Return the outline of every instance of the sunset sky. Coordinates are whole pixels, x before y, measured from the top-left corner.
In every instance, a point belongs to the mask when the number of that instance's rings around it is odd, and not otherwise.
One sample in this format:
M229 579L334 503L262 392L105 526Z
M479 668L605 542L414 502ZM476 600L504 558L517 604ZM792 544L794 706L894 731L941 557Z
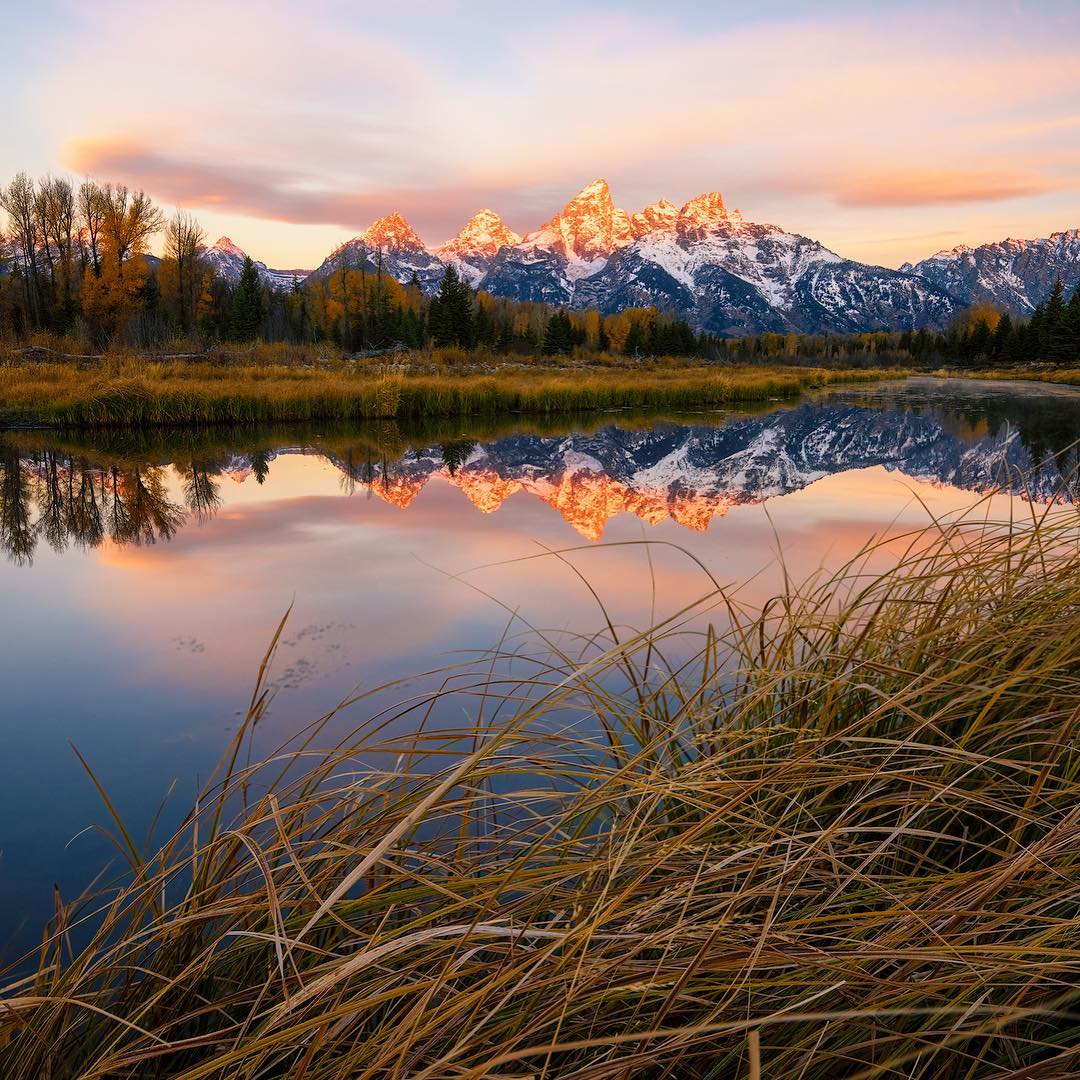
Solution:
M480 206L493 207L520 233L536 227L584 184L602 175L629 212L664 195L678 203L712 189L747 216L807 234L846 256L893 266L957 244L1042 235L1080 225L1080 6L1075 0L873 3L827 0L512 3L416 0L409 4L293 2L3 0L5 49L0 173L62 171L122 181L196 213L211 238L225 232L254 256L280 268L315 266L334 245L391 209L401 210L430 244L446 240Z

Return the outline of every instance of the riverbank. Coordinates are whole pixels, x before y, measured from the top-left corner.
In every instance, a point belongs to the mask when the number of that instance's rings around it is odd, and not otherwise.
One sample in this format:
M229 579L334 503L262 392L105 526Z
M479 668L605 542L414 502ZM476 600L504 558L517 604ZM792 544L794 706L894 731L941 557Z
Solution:
M868 576L861 555L833 578L792 589L761 613L712 583L698 608L652 630L517 641L447 672L441 691L462 723L452 731L428 724L429 698L374 715L343 743L316 752L326 720L309 727L266 765L248 765L249 740L267 710L270 674L261 674L247 718L181 829L147 850L114 818L112 828L133 880L77 905L59 901L32 976L0 986L0 1072L14 1080L95 1076L257 1077L790 1076L1020 1077L1070 1075L1080 1066L1076 1039L1080 926L1080 765L1076 705L1080 697L1080 565L1075 507L1055 507L1036 523L986 523L977 512L910 537L883 577Z
M940 368L928 373L940 378L963 379L980 379L996 381L1029 381L1071 386L1080 386L1080 367L1068 367L1036 365L1005 368L967 369L959 368Z
M492 371L428 371L430 365L338 362L323 367L275 363L212 363L195 360L154 360L122 358L86 366L69 361L21 362L0 367L0 429L37 426L65 430L119 427L195 426L320 420L411 419L511 415L539 416L604 409L681 409L798 397L804 391L837 383L895 377L896 372L649 364L613 367L534 362L500 366Z

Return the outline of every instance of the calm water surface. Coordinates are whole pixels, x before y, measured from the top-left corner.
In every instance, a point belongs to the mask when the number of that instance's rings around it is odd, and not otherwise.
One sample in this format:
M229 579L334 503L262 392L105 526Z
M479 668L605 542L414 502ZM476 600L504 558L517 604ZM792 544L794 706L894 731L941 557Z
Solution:
M355 690L423 672L495 643L514 609L543 628L593 629L599 622L594 602L568 565L543 552L557 549L589 578L621 622L641 626L705 592L709 583L681 547L753 602L773 594L780 578L778 551L796 578L842 562L875 536L918 526L933 514L961 513L998 485L1026 495L997 497L996 513L1074 493L1080 391L1043 385L919 380L828 393L808 402L747 413L705 413L668 420L613 415L557 427L401 429L389 423L354 429L179 433L63 441L36 433L0 434L0 680L4 752L0 760L0 948L8 955L37 939L55 881L64 896L74 896L113 854L105 837L86 826L106 821L103 810L69 743L89 760L138 837L175 781L171 805L179 814L217 759L247 703L258 663L282 614L293 608L272 677L277 693L261 739L268 748ZM656 591L642 538L666 545L650 548Z

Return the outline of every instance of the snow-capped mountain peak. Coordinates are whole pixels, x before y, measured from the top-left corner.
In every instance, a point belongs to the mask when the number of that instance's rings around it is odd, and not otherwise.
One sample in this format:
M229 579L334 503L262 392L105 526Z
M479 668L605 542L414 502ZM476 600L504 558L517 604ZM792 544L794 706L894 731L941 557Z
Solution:
M234 256L242 260L247 257L247 253L237 245L227 236L223 235L207 250L219 252L224 255Z
M501 249L514 247L521 243L521 236L507 227L499 215L491 209L485 208L478 211L455 236L435 250L435 255L445 262L453 262L463 277L475 288L481 281L493 260Z
M515 245L521 242L520 235L508 228L496 211L486 208L478 211L454 237L436 249L436 254L447 260L468 260L478 258L492 258L502 247Z
M565 205L563 209L536 231L525 238L524 245L528 248L553 251L572 260L591 262L608 257L616 250L632 242L634 237L629 217L625 211L615 206L606 180L599 179L587 185Z
M635 240L656 231L670 231L675 228L678 220L679 208L666 198L662 198L641 210L631 215L631 230Z
M677 230L680 237L686 240L701 239L712 233L719 232L742 223L742 216L737 210L729 211L726 207L720 192L708 192L690 200L679 210L677 220Z
M918 275L960 299L965 306L975 303L988 303L1008 309L1019 315L1027 315L1048 297L1056 279L1060 277L1067 291L1080 286L1080 230L1074 228L1045 238L1030 240L1008 239L975 247L961 244L950 250L943 250L916 264L905 264L901 270Z
M706 192L678 206L663 197L631 216L615 205L608 183L600 178L585 186L547 222L521 240L492 209L479 210L454 238L430 251L400 213L388 214L329 256L314 276L329 278L348 256L353 267L376 264L403 284L416 277L425 293L433 294L450 262L472 286L509 299L615 312L631 307L652 307L685 317L694 327L724 336L769 332L844 333L883 329L943 329L961 309L982 299L1026 314L1047 297L1057 275L1070 290L1080 281L1080 231L1072 229L1041 240L1009 240L972 249L963 244L899 271L846 259L811 238L773 225L745 220L737 209L728 209L720 192Z
M202 250L202 257L216 274L230 285L235 286L239 281L247 253L227 236L222 236L211 246ZM268 268L264 262L253 260L255 268L264 284L280 289L290 289L294 281L301 281L306 278L308 270L277 270Z
M394 211L372 223L358 238L374 250L391 251L426 252L426 248L422 240L405 218L398 212Z

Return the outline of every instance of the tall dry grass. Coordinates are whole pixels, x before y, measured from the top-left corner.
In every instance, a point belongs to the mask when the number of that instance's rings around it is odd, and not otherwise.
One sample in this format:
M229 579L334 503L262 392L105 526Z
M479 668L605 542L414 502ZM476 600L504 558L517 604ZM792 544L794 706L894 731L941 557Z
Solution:
M403 419L519 414L540 415L613 408L677 409L795 397L803 391L836 382L881 378L881 372L699 367L656 368L651 370L514 368L485 374L415 374L399 367L334 365L308 367L270 363L231 364L113 358L101 365L83 368L71 363L0 364L0 426L36 423L63 429L169 426L318 420Z
M114 820L132 880L96 902L58 909L32 973L9 979L0 996L0 1071L6 1078L475 1078L784 1077L1027 1078L1076 1076L1080 1067L1080 533L1075 508L1049 508L1028 522L955 521L916 535L884 574L870 571L884 552L870 550L833 576L786 589L760 611L713 582L702 602L639 634L603 620L600 635L533 636L448 673L438 694L374 715L339 745L317 751L328 717L257 766L247 764L249 741L269 703L264 664L244 726L181 830L148 853ZM449 697L469 719L453 731L424 719ZM394 736L404 718L415 734Z

